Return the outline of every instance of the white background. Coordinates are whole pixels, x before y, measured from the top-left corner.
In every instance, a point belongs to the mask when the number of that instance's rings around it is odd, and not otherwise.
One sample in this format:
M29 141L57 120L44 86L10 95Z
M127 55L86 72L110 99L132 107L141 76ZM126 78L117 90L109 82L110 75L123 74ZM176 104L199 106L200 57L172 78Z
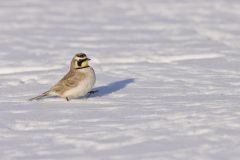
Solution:
M68 160L72 159L81 160L190 160L238 160L240 156L240 109L239 105L240 83L240 1L236 0L125 0L118 1L110 0L11 0L7 1L0 0L0 160L30 160L47 159ZM72 100L68 102L60 98L48 98L41 101L28 102L28 99L47 90L53 85L68 71L70 61L76 52L85 52L92 60L90 65L94 67L97 77L97 82L95 86L100 92L95 97Z

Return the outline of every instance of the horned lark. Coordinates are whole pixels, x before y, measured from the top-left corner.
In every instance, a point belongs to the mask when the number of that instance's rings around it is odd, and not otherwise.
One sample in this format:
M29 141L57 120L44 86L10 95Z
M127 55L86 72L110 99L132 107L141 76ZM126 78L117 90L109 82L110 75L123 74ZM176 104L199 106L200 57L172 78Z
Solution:
M58 96L64 98L68 101L71 99L81 97L87 95L87 93L94 93L94 91L90 91L94 85L96 80L95 73L93 69L93 68L88 65L88 61L91 60L83 53L77 53L73 58L71 62L70 69L70 71L56 84L47 91L36 97L29 99L32 100L38 100L44 97L49 96Z

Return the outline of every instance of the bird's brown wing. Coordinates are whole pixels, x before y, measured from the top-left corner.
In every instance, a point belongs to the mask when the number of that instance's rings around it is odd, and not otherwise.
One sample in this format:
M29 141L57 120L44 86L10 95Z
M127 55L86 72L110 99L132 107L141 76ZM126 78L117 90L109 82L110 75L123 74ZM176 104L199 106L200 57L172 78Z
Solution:
M71 72L71 71L69 72L55 85L51 88L51 90L56 92L57 93L61 95L62 94L66 91L77 86L81 80L85 78L85 74L83 73L75 72Z

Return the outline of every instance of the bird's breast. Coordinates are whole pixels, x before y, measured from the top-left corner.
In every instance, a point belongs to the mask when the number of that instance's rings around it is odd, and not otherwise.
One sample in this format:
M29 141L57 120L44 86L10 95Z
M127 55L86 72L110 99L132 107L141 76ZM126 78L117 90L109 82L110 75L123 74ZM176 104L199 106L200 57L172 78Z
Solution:
M81 97L86 95L93 87L95 83L96 79L94 70L91 67L87 68L81 69L81 73L84 73L85 74L84 78L79 81L77 86L70 89L64 93L64 97L73 98Z

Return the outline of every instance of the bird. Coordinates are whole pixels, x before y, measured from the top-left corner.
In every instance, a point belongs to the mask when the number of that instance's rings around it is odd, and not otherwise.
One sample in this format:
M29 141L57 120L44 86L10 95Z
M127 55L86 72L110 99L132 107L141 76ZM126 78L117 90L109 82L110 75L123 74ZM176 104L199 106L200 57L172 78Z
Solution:
M69 72L59 81L47 91L38 96L29 99L30 101L35 100L39 100L45 97L52 96L56 96L61 97L67 100L68 101L71 99L73 99L85 96L88 94L90 95L93 94L98 91L91 91L96 81L96 76L94 70L88 63L91 59L89 59L85 53L77 53L72 59L71 61L70 68Z

